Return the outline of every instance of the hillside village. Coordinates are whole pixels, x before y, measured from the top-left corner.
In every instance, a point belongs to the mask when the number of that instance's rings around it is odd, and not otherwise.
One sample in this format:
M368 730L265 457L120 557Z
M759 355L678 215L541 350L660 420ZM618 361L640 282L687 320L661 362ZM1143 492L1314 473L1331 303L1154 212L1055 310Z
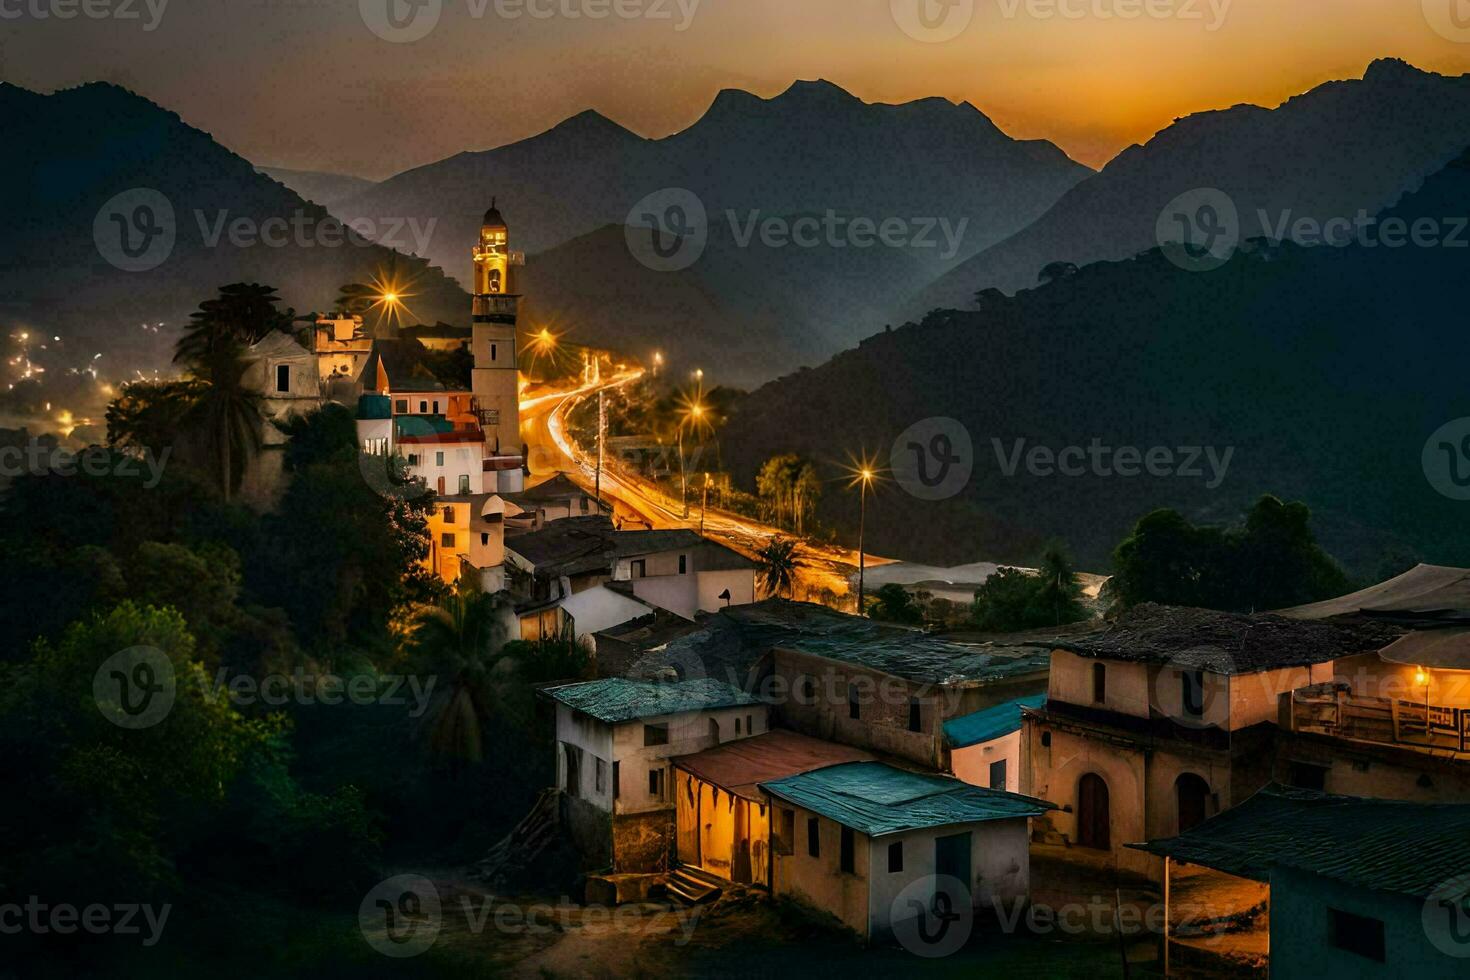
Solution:
M1162 906L1148 961L1163 971L1321 972L1355 976L1464 976L1470 836L1470 570L1423 566L1361 592L1299 608L1247 615L1143 604L1113 620L963 642L763 594L753 559L688 529L625 529L615 507L566 473L529 483L518 405L516 265L504 217L492 206L475 247L474 327L406 340L368 337L358 316L320 318L311 350L275 334L252 349L252 375L276 420L331 400L356 407L359 443L385 493L433 492L428 569L442 580L501 595L506 638L525 641L567 639L589 652L598 679L544 687L545 723L554 727L555 784L477 872L492 885L534 868L545 851L568 846L577 853L589 902L706 904L737 892L796 902L830 916L859 943L933 955L942 943L985 942L971 925L1033 901L1037 872L1111 882L1110 915L1122 916L1125 888ZM414 352L467 346L475 361L470 390L445 386ZM282 472L267 450L246 482L267 497Z

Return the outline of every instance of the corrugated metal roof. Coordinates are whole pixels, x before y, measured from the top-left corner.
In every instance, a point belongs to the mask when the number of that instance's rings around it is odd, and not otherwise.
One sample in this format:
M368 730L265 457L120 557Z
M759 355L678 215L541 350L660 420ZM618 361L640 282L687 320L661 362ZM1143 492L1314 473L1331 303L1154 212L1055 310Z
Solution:
M977 787L952 778L903 770L880 762L851 762L761 784L771 795L821 815L874 838L914 830L988 821L1034 817L1053 807L1050 803L1014 794Z
M774 730L761 735L734 741L675 760L677 766L734 794L756 801L762 801L759 784L846 762L870 760L874 757L862 749L825 741L785 730Z
M1397 577L1343 597L1284 610L1279 615L1295 619L1322 619L1340 616L1360 615L1401 620L1465 621L1470 618L1470 569L1422 564Z
M712 679L701 679L670 683L631 680L624 678L608 678L599 680L553 688L545 692L553 699L609 724L696 711L761 704L760 700L724 682Z
M1128 846L1258 881L1268 881L1272 866L1283 866L1324 876L1353 886L1423 898L1450 879L1470 872L1470 804L1426 804L1339 796L1271 784L1246 801L1177 837Z
M1381 658L1388 662L1434 669L1470 670L1470 628L1454 627L1417 631L1409 634L1379 652Z
M1047 696L1042 694L1013 700L971 714L946 721L943 726L945 735L952 747L962 748L989 741L1020 730L1022 708L1040 708L1047 702Z

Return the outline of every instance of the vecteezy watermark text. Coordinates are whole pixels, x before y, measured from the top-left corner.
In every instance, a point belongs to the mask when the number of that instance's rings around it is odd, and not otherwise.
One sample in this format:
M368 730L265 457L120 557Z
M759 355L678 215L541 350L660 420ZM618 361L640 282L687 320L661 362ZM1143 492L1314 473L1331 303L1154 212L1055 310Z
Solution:
M1004 440L992 437L991 443L1000 472L1008 478L1016 476L1023 468L1028 475L1040 478L1059 476L1070 478L1093 477L1207 479L1206 488L1214 490L1224 483L1235 452L1234 446L1222 450L1212 446L1155 447L1144 449L1134 446L1112 447L1095 437L1086 447L1075 445L1056 449L1043 445L1028 445L1027 439Z
M10 21L23 19L68 21L81 17L92 20L140 21L143 32L153 32L160 24L170 0L0 0L0 20Z
M0 477L11 478L27 475L53 475L66 477L81 474L99 478L109 476L128 478L144 476L143 489L153 489L160 483L172 449L166 446L156 457L149 448L136 455L115 452L99 446L89 447L79 452L73 452L32 438L25 446L12 445L0 447Z
M123 903L112 905L96 903L80 907L68 903L47 904L34 894L24 903L0 903L0 934L15 935L26 932L38 935L72 935L79 931L95 935L112 935L127 936L144 935L143 926L148 928L141 945L151 948L159 942L172 908L168 903L157 908L148 904Z
M870 248L876 245L897 249L904 248L924 249L943 248L939 256L946 261L956 257L969 224L968 217L955 222L943 217L886 218L879 220L868 217L847 217L829 208L821 217L813 215L791 218L764 215L758 210L748 211L743 219L733 208L725 213L738 248L748 248L757 236L766 248L784 248L793 245L800 248Z
M660 21L673 22L675 32L685 32L690 28L702 0L464 0L466 13L470 19L478 21L492 15L498 19L512 21L523 19L542 20L562 19L600 21L610 19ZM445 0L358 0L359 11L364 24L381 39L394 43L411 43L424 39L437 28L447 5Z

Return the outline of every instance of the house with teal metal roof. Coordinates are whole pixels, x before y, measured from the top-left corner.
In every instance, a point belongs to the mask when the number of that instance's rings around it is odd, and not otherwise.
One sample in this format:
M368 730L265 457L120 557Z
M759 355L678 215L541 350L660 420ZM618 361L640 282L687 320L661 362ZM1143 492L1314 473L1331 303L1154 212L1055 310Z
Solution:
M554 687L543 692L556 708L555 759L557 786L561 793L563 822L591 870L611 869L618 873L656 872L668 868L673 854L675 809L672 760L768 731L768 707L763 701L719 679L703 678L666 682L606 678L588 682Z
M948 720L942 726L949 753L949 769L956 777L974 785L1015 792L1019 790L1021 760L1020 755L1022 719L1024 709L1039 709L1046 704L1046 694L1037 694L1008 701L973 713Z
M1470 803L1421 803L1342 796L1270 784L1245 802L1175 837L1130 846L1166 859L1166 874L1177 892L1180 879L1190 880L1190 901L1211 907L1215 916L1234 911L1228 904L1251 881L1258 885L1265 910L1249 927L1268 934L1270 975L1370 978L1412 977L1440 980L1470 976ZM1166 943L1166 961L1185 969L1210 967L1205 951L1184 937ZM1215 877L1208 890L1199 883L1204 869Z
M976 909L1009 908L1029 893L1029 820L1052 808L1044 801L976 786L943 775L906 770L879 761L858 761L823 768L760 784L771 803L770 890L833 914L868 943L897 939L916 953L913 943L954 942L957 928L968 932ZM931 930L928 919L937 907L955 912L963 926Z

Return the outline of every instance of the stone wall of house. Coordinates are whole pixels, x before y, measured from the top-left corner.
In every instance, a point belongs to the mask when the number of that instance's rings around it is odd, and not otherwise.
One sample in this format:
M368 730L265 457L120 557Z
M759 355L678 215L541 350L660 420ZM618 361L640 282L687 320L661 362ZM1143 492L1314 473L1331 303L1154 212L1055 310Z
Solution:
M674 843L675 830L673 808L658 811L616 816L612 822L613 871L618 874L637 873L655 873L668 870Z
M612 850L613 840L611 815L587 800L569 796L563 792L560 796L559 806L562 831L581 855L583 870L600 870L610 867L613 862Z

